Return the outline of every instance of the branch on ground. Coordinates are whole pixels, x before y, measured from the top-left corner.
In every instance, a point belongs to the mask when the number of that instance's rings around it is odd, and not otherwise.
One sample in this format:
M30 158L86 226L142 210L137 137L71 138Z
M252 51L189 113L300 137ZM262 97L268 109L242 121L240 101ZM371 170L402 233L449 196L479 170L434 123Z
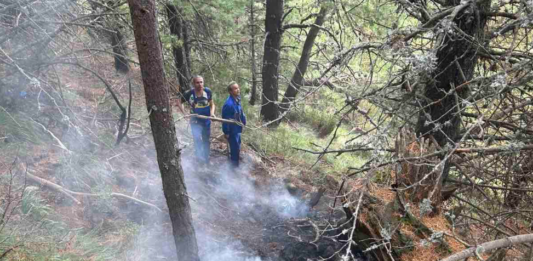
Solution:
M475 256L479 256L483 253L496 249L513 246L513 245L525 243L533 242L533 234L524 234L526 235L521 235L509 237L505 238L484 243L480 245L469 248L446 258L440 261L458 261L463 260L469 257Z

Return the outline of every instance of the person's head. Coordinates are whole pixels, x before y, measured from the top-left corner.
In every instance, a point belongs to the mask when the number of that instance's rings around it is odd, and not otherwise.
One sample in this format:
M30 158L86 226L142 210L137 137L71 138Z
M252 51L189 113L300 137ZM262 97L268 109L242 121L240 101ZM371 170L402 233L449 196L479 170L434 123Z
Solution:
M232 81L227 87L227 89L230 95L234 97L236 97L240 95L240 88L238 84L236 82Z
M203 90L204 86L204 81L202 76L200 75L196 75L192 77L192 84L194 88L196 91L200 91Z

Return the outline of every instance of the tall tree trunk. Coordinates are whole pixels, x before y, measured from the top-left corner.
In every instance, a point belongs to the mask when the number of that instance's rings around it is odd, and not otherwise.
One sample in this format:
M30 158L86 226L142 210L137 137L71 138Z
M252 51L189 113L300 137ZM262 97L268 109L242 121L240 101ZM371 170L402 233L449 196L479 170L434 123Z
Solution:
M250 43L251 61L252 83L251 97L250 98L249 104L253 106L255 104L257 97L257 81L256 70L256 66L255 39L255 27L254 10L254 6L255 0L250 0L250 33L251 39Z
M184 93L185 91L189 90L189 78L190 78L187 67L187 63L185 57L183 47L183 38L182 34L183 28L183 21L180 10L173 4L166 4L167 17L168 16L170 30L171 34L176 36L178 40L182 40L182 43L178 46L173 46L174 63L177 70L177 75L179 83L179 89L180 93Z
M278 74L280 55L280 51L282 31L283 0L266 0L266 16L265 21L266 37L265 41L262 74L262 87L263 85L261 114L264 120L268 122L277 119L279 114L278 111Z
M116 71L125 74L129 72L129 63L127 59L127 49L125 39L121 32L120 33L120 28L116 27L114 29L115 33L110 33L111 43L113 50L115 63L115 67Z
M322 6L313 26L310 29L304 44L301 56L298 64L292 77L283 99L280 105L280 113L283 113L288 110L290 106L292 101L294 101L299 90L303 84L303 78L306 72L308 65L311 53L314 43L319 31L319 27L323 25L327 13L327 9L326 5L322 5Z
M458 137L460 125L460 104L457 95L462 98L466 97L468 90L467 85L455 93L449 94L452 89L472 79L477 59L478 43L484 43L484 30L487 20L487 15L492 0L485 0L481 2L472 3L458 12L453 21L462 31L477 41L474 41L458 32L453 34L445 33L444 38L436 53L437 61L437 67L431 75L432 81L425 86L424 94L429 100L424 104L424 109L420 112L416 129L417 133L422 136L433 135L437 142L442 147L448 143L453 144ZM460 0L446 0L447 5L451 7L461 5ZM444 171L440 184L447 178L449 171L449 164L445 164Z
M158 162L162 178L163 188L169 211L173 229L173 233L179 260L195 261L199 260L197 243L193 226L191 212L180 159L181 154L176 136L172 111L169 101L169 90L165 81L161 47L158 36L155 0L128 0L132 20L146 98L146 102L150 115L150 121L156 149Z
M188 82L190 82L190 78L192 75L192 65L190 55L191 57L191 48L189 34L189 22L185 20L183 20L182 28L183 44L184 51L186 64L187 74L189 78L188 77Z

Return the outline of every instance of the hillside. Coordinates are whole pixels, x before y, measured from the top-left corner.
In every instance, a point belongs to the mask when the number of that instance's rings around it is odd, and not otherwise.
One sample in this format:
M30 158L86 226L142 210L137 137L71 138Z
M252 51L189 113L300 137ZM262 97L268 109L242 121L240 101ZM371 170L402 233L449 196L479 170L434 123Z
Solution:
M470 258L495 261L533 259L533 217L530 205L533 199L533 117L532 108L533 50L531 1L442 1L364 0L360 1L226 0L111 1L97 0L0 0L0 260L254 260L455 261ZM212 90L212 98L196 104L216 109L210 135L211 164L204 165L196 158L190 116L181 114L175 106L189 88L199 88L199 78ZM218 120L230 91L248 119L242 134L241 167L230 167L228 145ZM242 114L230 112L237 121Z
M77 113L76 124L70 123L66 129L59 129L53 122L46 126L31 118L31 111L3 111L1 132L6 134L2 146L2 178L6 185L1 192L8 201L3 230L6 258L10 260L88 259L143 260L174 260L176 256L168 214L155 154L155 150L144 110L144 98L138 80L140 76L137 68L133 67L130 74L133 90L133 113L128 139L116 147L114 137L118 113L110 106L113 102L98 80L74 68L64 66L61 81L67 87L63 90L66 97L72 97L66 108ZM237 172L231 169L228 162L227 145L221 138L220 123L213 125L212 167L199 167L194 161L189 122L176 113L179 143L185 147L182 160L202 260L292 260L333 256L343 243L328 240L327 234L336 235L334 228L344 223L346 218L339 198L335 200L340 183L338 174L333 172L321 177L320 172L309 170L305 159L288 154L264 153L267 149L260 139L243 146L243 166ZM317 130L310 125L289 122L279 127L297 131L301 134L290 134L291 140L285 141L279 146L296 146L300 135ZM127 97L126 77L110 73L106 79L116 88L118 97ZM406 254L406 260L434 260L433 248L416 247L416 251ZM423 222L436 231L451 233L450 227L442 215L431 219L424 218ZM387 202L394 201L394 193L388 188L370 189L371 194ZM315 207L308 206L311 198L317 195L319 187L326 191ZM93 68L102 72L111 71L111 62L102 58L107 62ZM413 233L413 228L405 227L400 229L416 240L425 239ZM253 130L276 138L286 136L260 129ZM344 189L350 191L361 187L356 182ZM361 254L360 260L373 257ZM362 211L361 220L369 219ZM49 116L60 117L53 110ZM453 252L463 248L454 245ZM20 103L33 102L22 99ZM336 209L331 208L336 200Z
M2 146L2 175L8 186L3 186L2 194L13 203L4 210L8 219L2 233L10 244L5 248L8 260L33 259L47 260L52 258L145 260L154 258L171 260L175 258L172 236L153 145L144 115L134 116L128 141L117 146L113 146L112 131L115 126L108 121L117 115L101 108L112 102L103 88L88 87L98 85L98 80L84 78L84 74L65 66L65 73L61 81L69 88L64 90L66 95L77 95L72 109L94 117L78 117L82 135L72 126L63 133L42 126L39 122L31 120L25 111L3 112L1 132L6 134ZM202 260L234 260L238 258L278 258L285 245L298 241L273 227L283 227L284 222L311 222L329 214L327 203L321 203L321 209L310 212L305 202L313 191L312 173L298 167L292 167L280 157L262 159L249 146L244 148L244 165L237 173L231 170L227 161L226 144L214 138L213 146L213 167L199 169L191 157L192 149L187 120L177 121L181 143L185 147L183 163L197 232L200 243ZM142 91L134 93L134 106L144 107ZM108 82L124 83L124 77L112 74ZM331 198L336 186L329 186L326 195ZM127 95L125 87L116 92L121 98ZM220 126L215 126L213 136L221 136ZM297 178L289 173L301 171ZM38 246L48 244L46 252ZM292 195L287 188L291 183ZM302 237L297 230L295 237ZM21 128L27 132L14 131ZM134 67L132 75L136 79ZM86 134L84 130L93 131Z

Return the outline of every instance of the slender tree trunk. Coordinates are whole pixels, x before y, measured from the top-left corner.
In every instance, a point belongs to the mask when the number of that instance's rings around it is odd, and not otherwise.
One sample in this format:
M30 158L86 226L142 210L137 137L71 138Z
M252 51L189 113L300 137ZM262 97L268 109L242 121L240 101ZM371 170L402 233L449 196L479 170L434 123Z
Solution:
M302 53L298 64L292 77L283 99L280 105L280 113L283 113L288 110L290 106L292 101L294 101L299 90L303 84L303 78L306 72L308 65L311 53L314 43L319 31L319 27L323 25L327 12L327 7L323 4L314 24L309 31L303 47Z
M261 115L265 121L272 121L277 119L279 114L278 111L278 74L280 55L280 51L282 32L283 0L266 0L266 17L265 21L266 35L264 50L262 73L262 87L263 85Z
M172 111L169 101L169 90L165 81L161 47L158 36L155 0L128 0L131 14L146 98L147 107L150 112L150 121L156 149L158 162L162 178L163 188L169 211L173 229L173 233L179 260L195 261L199 260L197 243L193 226L191 212L180 159L181 154L176 136Z
M183 20L182 28L183 44L184 51L186 64L187 74L188 78L188 82L190 82L190 78L192 75L192 65L190 55L191 57L191 48L189 34L189 22L185 20Z
M167 4L166 8L169 24L171 34L177 36L178 40L182 40L182 43L178 46L173 46L174 63L177 70L177 75L179 83L179 90L182 94L189 89L188 79L190 78L187 67L187 62L185 58L183 47L183 38L182 34L183 28L183 20L181 17L180 11L175 5L171 4Z
M464 98L468 93L468 86L449 94L450 90L472 79L477 59L478 44L484 42L484 30L487 20L487 14L492 0L485 0L481 2L474 3L458 12L453 21L462 31L476 40L475 43L458 32L454 34L445 33L443 40L436 53L437 61L437 66L431 75L431 81L425 86L424 95L430 100L424 104L425 109L420 112L417 125L416 132L421 136L433 135L437 142L442 147L448 143L453 144L458 137L461 119L459 97ZM447 178L449 171L449 164L445 164L444 171L442 176L441 183ZM446 0L449 7L457 6L462 3L458 0Z
M125 74L129 72L129 63L127 59L127 49L125 39L121 32L120 33L120 28L116 27L114 29L115 33L110 33L111 44L113 49L115 63L115 67L116 71Z
M250 33L251 39L250 44L251 60L252 82L252 86L251 95L250 99L249 104L253 106L255 104L257 97L257 81L256 70L256 66L255 39L255 27L254 10L254 6L255 0L250 0Z
M115 22L107 17L103 16L102 15L101 19L95 19L94 23L102 27L109 27L113 29L112 32L105 30L101 30L102 34L109 38L113 50L114 62L115 68L117 72L125 74L128 73L130 68L127 56L128 53L125 38L121 32L121 27ZM113 2L111 1L107 3L107 5L105 1L89 1L89 4L94 13L96 14L100 12L99 10L103 8L106 10L114 10L109 6L113 6ZM91 30L89 30L89 34L91 34Z

